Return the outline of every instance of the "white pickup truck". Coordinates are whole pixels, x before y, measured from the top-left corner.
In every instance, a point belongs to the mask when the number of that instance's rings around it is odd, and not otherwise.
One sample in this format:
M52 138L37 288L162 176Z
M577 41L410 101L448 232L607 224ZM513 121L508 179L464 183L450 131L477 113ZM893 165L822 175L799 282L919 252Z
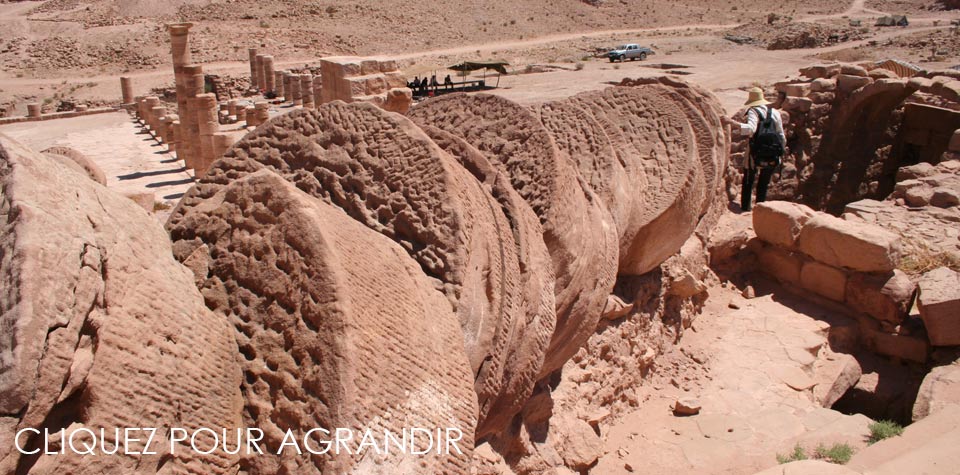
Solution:
M637 44L625 44L617 47L607 53L610 63L618 60L622 62L627 59L633 60L637 59L641 60L645 60L648 55L654 53L651 49L646 47L642 47Z

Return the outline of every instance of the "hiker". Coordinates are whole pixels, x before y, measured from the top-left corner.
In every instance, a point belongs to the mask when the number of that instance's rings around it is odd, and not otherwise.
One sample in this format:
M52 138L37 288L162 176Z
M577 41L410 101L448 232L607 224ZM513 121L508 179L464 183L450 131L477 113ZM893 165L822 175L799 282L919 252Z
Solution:
M439 84L437 81L436 75L433 75L432 74L429 85L435 92Z
M447 74L444 79L444 83L445 89L452 89L453 87L453 83L450 75L448 74Z
M415 78L412 82L408 84L408 87L415 91L420 87L420 80L419 76L415 76Z
M770 102L766 100L762 88L754 87L748 91L749 95L745 105L748 109L746 115L747 123L741 123L725 118L725 121L734 127L739 127L740 135L750 135L750 152L745 164L741 196L741 209L745 212L751 210L751 198L754 182L757 181L756 203L766 201L767 189L775 170L780 164L786 148L786 141L780 112L770 106Z

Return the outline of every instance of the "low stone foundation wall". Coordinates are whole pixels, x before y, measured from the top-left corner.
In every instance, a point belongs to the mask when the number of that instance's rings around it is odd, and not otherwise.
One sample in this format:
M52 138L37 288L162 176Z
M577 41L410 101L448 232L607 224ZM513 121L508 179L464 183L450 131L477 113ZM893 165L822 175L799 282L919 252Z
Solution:
M908 319L917 291L917 284L906 274L897 268L901 261L902 248L900 236L874 225L841 219L825 213L817 212L801 204L776 201L758 204L753 213L753 225L759 242L756 248L758 269L788 287L796 287L843 305L857 318L860 328L850 345L860 345L875 353L919 363L927 361L931 345L926 332L916 319Z
M115 107L106 107L76 111L59 112L43 114L36 116L28 116L0 118L0 125L24 122L43 121L49 120L71 118L96 114L107 113L125 110L122 106Z

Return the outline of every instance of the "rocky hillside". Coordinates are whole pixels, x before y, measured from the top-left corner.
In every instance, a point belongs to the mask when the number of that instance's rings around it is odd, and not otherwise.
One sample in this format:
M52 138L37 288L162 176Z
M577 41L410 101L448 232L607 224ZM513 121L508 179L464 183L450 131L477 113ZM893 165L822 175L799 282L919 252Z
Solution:
M647 0L587 2L576 0L544 0L468 2L413 2L357 0L347 2L256 0L174 0L162 2L107 0L52 0L45 2L18 2L0 6L0 20L7 32L0 39L0 62L6 71L16 71L26 75L51 75L67 70L92 70L103 73L150 68L167 61L167 47L163 24L174 21L194 21L195 61L203 62L244 60L248 46L256 45L282 52L279 59L305 58L335 54L375 54L427 50L474 43L513 41L539 36L592 31L697 24L734 24L764 18L771 12L793 15L840 13L846 4L824 0L746 3L724 0L715 2Z

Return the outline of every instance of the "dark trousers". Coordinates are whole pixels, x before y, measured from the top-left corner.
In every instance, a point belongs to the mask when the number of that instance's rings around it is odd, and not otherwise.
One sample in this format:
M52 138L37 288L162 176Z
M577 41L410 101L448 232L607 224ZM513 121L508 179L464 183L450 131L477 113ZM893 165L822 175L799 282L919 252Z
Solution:
M759 169L755 168L749 168L744 170L744 176L742 185L741 204L742 211L749 211L751 208L751 197L754 183L759 173L759 179L757 183L756 202L759 203L766 200L767 189L774 172L774 167L764 167Z

